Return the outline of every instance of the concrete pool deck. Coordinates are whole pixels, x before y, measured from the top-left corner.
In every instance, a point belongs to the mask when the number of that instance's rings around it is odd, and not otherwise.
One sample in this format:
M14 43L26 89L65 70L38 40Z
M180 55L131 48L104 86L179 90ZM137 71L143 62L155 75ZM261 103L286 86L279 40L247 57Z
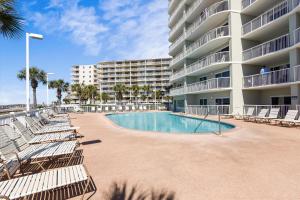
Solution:
M96 193L90 199L103 199L104 192L108 191L113 182L127 182L128 186L138 185L143 188L167 189L176 193L176 199L184 200L219 199L225 200L238 199L256 199L263 200L276 199L281 200L286 199L290 200L300 199L300 129L280 127L228 119L221 120L234 124L237 128L220 136L213 134L198 135L151 133L130 130L119 127L111 122L103 113L86 113L84 114L71 114L73 126L80 126L80 132L85 136L79 141L88 145L82 145L84 161L97 187Z

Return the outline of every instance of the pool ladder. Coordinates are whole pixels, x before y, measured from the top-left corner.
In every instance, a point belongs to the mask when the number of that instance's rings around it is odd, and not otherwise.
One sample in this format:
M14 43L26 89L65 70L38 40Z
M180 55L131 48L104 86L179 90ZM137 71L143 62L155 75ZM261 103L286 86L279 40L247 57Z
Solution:
M215 132L217 135L221 135L222 134L221 131L221 119L219 111L218 112L218 132L217 133ZM196 133L196 132L201 125L208 116L210 114L207 113L204 117L203 119L194 130L194 133Z

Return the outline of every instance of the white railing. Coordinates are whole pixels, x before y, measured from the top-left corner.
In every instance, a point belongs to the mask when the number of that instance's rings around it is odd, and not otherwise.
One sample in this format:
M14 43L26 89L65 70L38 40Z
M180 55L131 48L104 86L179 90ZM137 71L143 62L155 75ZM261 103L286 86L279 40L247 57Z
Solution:
M192 14L190 13L193 13L196 8L204 1L202 0L194 0L194 1L186 11L186 17L188 17Z
M170 91L170 96L183 95L185 93L185 89L182 85L182 87L172 88Z
M228 10L228 0L223 0L225 1L218 2L214 4L213 5L206 9L201 13L199 18L188 28L186 33L187 37L193 33L206 19L215 14L221 12Z
M171 76L170 77L171 82L172 81L179 78L184 76L185 74L185 69L184 68L176 72Z
M189 54L191 53L196 49L207 43L212 40L222 37L229 36L230 34L230 28L227 26L224 26L213 29L201 37L196 41L189 46L187 48L187 53L185 54Z
M280 108L278 117L280 118L284 118L289 109L298 109L300 112L300 106L298 105L244 105L244 110L243 108L244 115L247 114L249 108L254 108L254 116L257 116L263 108L264 109L268 109L270 112L271 108Z
M205 91L213 89L230 88L231 83L230 82L230 78L228 77L222 77L220 78L215 78L204 81L196 82L197 83L188 84L186 88L186 93L191 93L196 92Z
M243 34L246 34L255 30L279 18L289 13L290 12L300 4L300 0L285 0L285 1L276 6L269 10L264 13L256 18L247 23L243 25L242 30Z
M243 82L244 88L248 88L255 87L271 85L279 84L288 83L293 81L293 77L291 77L291 69L287 68L289 69L284 69L270 72L262 74L258 74L249 76L245 76L243 79Z
M249 6L255 2L257 1L255 0L242 0L242 9L244 9Z
M171 25L173 21L178 12L185 3L185 0L182 0L174 11L170 16L169 21L169 22Z
M217 63L229 62L230 58L230 56L229 52L219 52L210 55L204 58L202 58L191 64L187 66L186 73L188 74L199 70L203 68L211 65Z
M183 25L185 21L185 17L182 17L172 28L170 31L169 35L170 35L171 38L175 32L182 26L183 26Z
M225 114L229 114L231 113L230 109L230 105L189 105L185 108L185 112L186 114L199 115L212 115Z
M300 66L295 66L294 69L294 80L295 82L299 82L300 80Z
M173 65L179 61L184 58L185 55L184 52L180 52L182 53L177 54L171 61L170 65Z
M291 38L289 34L288 34L281 36L272 40L268 41L264 43L243 51L243 60L245 61L254 58L269 54L271 53L285 49L293 45L294 43L295 42L291 42ZM295 33L299 32L300 31L295 31Z
M169 50L170 51L174 50L176 48L174 47L178 47L176 46L183 41L184 41L185 35L183 34L177 38L176 41L175 41L170 45Z

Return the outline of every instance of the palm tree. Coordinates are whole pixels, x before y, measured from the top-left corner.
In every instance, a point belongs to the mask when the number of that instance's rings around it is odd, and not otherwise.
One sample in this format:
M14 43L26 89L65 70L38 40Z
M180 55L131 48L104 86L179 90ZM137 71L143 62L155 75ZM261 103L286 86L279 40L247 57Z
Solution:
M84 85L82 84L75 84L71 85L71 91L75 93L79 100L79 105L81 105L81 103L85 98L84 89Z
M0 0L0 34L5 38L12 38L17 37L19 36L21 31L22 31L23 21L24 20L20 17L19 16L15 10L14 5L14 0Z
M29 72L30 74L30 79L33 95L33 107L36 108L37 104L36 94L36 90L38 86L39 82L45 85L47 83L46 76L47 76L45 71L42 70L35 67L31 67ZM23 80L27 79L26 78L26 69L24 68L23 70L19 71L19 73L17 75L18 79Z
M163 94L161 90L157 90L152 94L152 98L155 99L156 99L156 101L161 99L163 96Z
M108 94L104 92L101 94L101 98L104 103L108 103L107 102L110 98Z
M49 82L49 88L52 89L56 89L56 96L58 100L58 103L61 104L62 94L63 92L67 92L69 88L69 84L68 82L64 82L64 80L60 79L58 80L54 80Z
M134 97L136 102L137 102L137 98L139 94L140 88L138 85L133 85L130 89L132 90L133 94Z
M147 98L147 96L143 94L144 95L141 95L142 102L143 100L144 102Z
M120 84L116 84L113 88L114 92L115 90L117 100L120 101L124 100L123 99L123 94L126 93L127 89L125 85Z
M149 95L151 91L152 93L151 86L149 85L144 85L143 88L142 88L146 96L147 100L148 103L149 100Z
M84 89L85 97L90 100L90 102L91 104L93 99L94 102L92 103L95 103L95 100L97 96L97 90L98 90L96 86L94 85L88 85L84 87Z

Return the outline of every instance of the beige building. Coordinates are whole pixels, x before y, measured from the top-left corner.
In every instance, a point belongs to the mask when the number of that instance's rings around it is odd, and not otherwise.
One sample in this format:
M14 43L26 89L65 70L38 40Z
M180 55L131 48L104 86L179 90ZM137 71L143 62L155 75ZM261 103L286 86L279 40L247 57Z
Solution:
M222 113L241 113L249 106L264 105L264 107L279 106L284 109L294 107L300 104L300 58L299 54L300 40L300 9L300 0L187 0L169 0L169 25L170 29L169 40L171 44L168 52L173 58L169 66L172 71L171 82L173 87L170 93L174 98L175 109L190 112L200 112L209 110L216 113L218 109Z
M169 69L170 58L161 58L157 59L133 60L114 61L108 62L102 62L98 63L99 75L100 93L107 93L111 98L109 103L114 103L117 101L115 97L115 92L113 89L114 85L120 84L124 85L128 88L134 85L141 87L148 85L150 86L152 91L157 91L159 90L163 92L165 96L168 95L168 88L170 85L169 81L171 73ZM143 102L141 97L145 93L141 90L136 100L132 91L128 91L124 96L123 102ZM149 103L154 102L155 98L149 98Z

